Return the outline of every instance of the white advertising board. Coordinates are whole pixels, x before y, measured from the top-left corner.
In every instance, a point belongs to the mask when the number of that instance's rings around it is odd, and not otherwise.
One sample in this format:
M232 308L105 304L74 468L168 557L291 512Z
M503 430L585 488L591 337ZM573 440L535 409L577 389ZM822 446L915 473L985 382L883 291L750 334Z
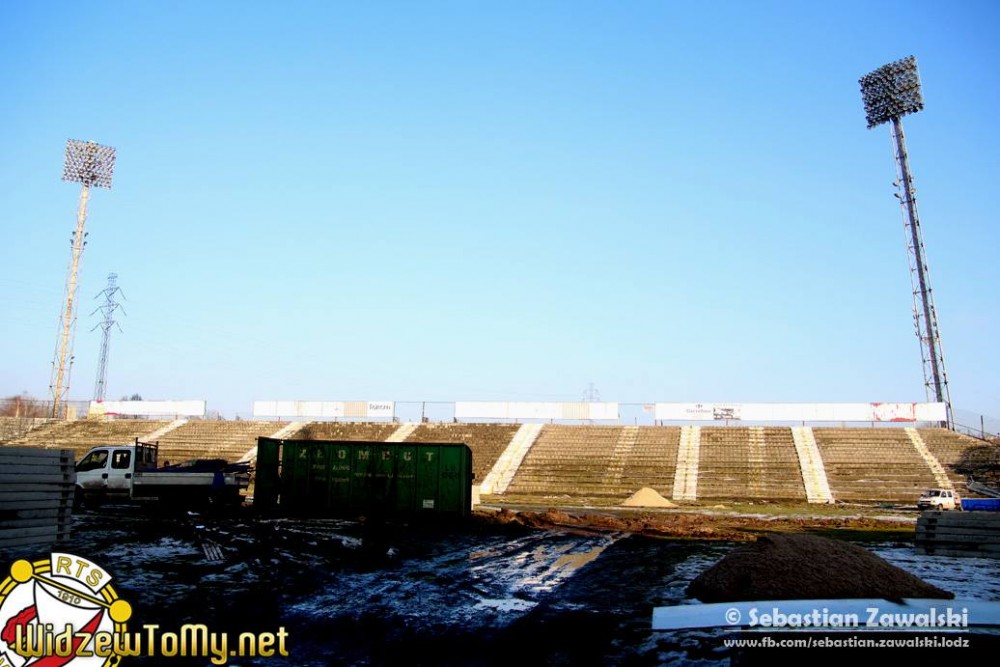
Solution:
M389 401L256 401L253 404L253 417L258 418L344 418L353 419L390 418L394 417L394 402Z
M467 401L455 403L455 419L515 419L573 420L614 421L619 420L619 404L615 402L500 402Z
M154 416L202 417L206 414L206 400L182 400L178 401L91 401L89 408L89 415Z
M717 421L738 420L756 422L888 422L947 421L946 407L944 403L802 403L795 404L684 403L655 403L654 419L668 421Z

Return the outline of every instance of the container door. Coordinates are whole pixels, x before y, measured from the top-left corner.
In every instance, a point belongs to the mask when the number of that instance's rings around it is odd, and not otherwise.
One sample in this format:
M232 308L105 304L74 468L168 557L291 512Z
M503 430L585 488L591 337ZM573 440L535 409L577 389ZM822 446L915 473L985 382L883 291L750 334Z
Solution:
M403 512L413 512L420 508L417 498L417 487L416 483L417 471L417 446L402 444L396 447L395 470L395 481L396 507Z
M300 510L305 508L308 488L309 452L303 441L284 444L284 454L282 488L282 504L292 509Z
M351 497L352 471L352 449L350 445L339 443L330 445L330 471L328 485L328 507L335 511L342 511L350 507Z
M279 480L278 470L279 466L279 449L280 441L262 438L258 440L257 459L254 486L253 499L254 506L263 509L273 509L276 500Z
M439 511L439 461L440 448L436 446L423 445L417 447L417 487L416 509L420 511Z
M350 504L351 509L364 509L370 507L371 500L373 495L373 484L375 469L376 445L364 443L353 446L354 452Z
M375 457L374 476L372 490L372 509L388 511L396 508L395 459L395 445L380 445L375 448Z
M308 452L308 479L306 489L306 510L310 513L323 513L328 509L329 493L329 478L330 456L329 447L324 443L311 444L306 448Z
M469 482L464 472L465 466L465 454L467 450L462 446L440 447L440 462L439 503L438 510L442 512L455 513L464 513L463 502L466 495L463 489Z

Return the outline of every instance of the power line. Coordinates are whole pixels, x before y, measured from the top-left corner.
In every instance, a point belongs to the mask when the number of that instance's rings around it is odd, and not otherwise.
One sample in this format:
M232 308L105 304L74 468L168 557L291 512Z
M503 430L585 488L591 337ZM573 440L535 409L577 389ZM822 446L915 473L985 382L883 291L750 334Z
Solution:
M94 298L105 296L105 302L93 311L91 315L101 311L104 320L94 327L91 331L102 328L102 343L99 357L97 378L95 383L94 396L94 401L103 401L106 393L107 375L107 369L109 354L111 329L116 325L121 332L121 328L114 319L115 310L121 309L122 313L126 314L120 303L115 300L117 296L125 297L117 283L117 274L109 273L107 287Z

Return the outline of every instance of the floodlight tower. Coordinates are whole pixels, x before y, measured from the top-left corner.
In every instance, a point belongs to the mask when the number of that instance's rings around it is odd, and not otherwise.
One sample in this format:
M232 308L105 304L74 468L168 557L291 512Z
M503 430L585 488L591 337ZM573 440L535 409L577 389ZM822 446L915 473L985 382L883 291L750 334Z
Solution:
M110 346L110 336L112 327L117 326L121 332L121 328L114 319L114 312L119 309L124 310L116 300L117 295L124 296L120 288L116 283L118 275L114 273L109 273L107 287L96 296L105 296L105 302L91 313L102 312L103 320L91 330L93 331L100 327L102 331L102 342L98 364L98 372L94 392L94 400L99 402L104 400L106 392L107 368Z
M92 142L67 140L62 180L81 183L82 187L79 202L76 228L71 239L72 253L66 281L64 305L60 320L60 329L54 357L50 387L52 398L52 417L60 417L60 407L69 388L70 369L72 364L72 346L76 320L75 301L80 260L86 243L84 230L90 187L102 187L110 189L116 154L115 149Z
M896 196L900 201L905 230L913 298L913 311L916 334L920 343L926 398L946 405L948 421L951 425L951 401L940 336L923 241L901 116L923 110L924 106L921 93L920 81L915 58L910 56L881 67L862 77L859 81L869 129L889 121L897 169Z

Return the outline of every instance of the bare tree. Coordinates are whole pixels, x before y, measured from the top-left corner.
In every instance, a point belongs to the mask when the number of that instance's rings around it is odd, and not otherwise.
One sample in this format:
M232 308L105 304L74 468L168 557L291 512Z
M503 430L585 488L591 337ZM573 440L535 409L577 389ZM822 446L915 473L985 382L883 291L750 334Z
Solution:
M44 417L47 416L47 407L44 402L38 400L30 396L26 391L19 395L13 395L0 400L0 416L28 418Z

